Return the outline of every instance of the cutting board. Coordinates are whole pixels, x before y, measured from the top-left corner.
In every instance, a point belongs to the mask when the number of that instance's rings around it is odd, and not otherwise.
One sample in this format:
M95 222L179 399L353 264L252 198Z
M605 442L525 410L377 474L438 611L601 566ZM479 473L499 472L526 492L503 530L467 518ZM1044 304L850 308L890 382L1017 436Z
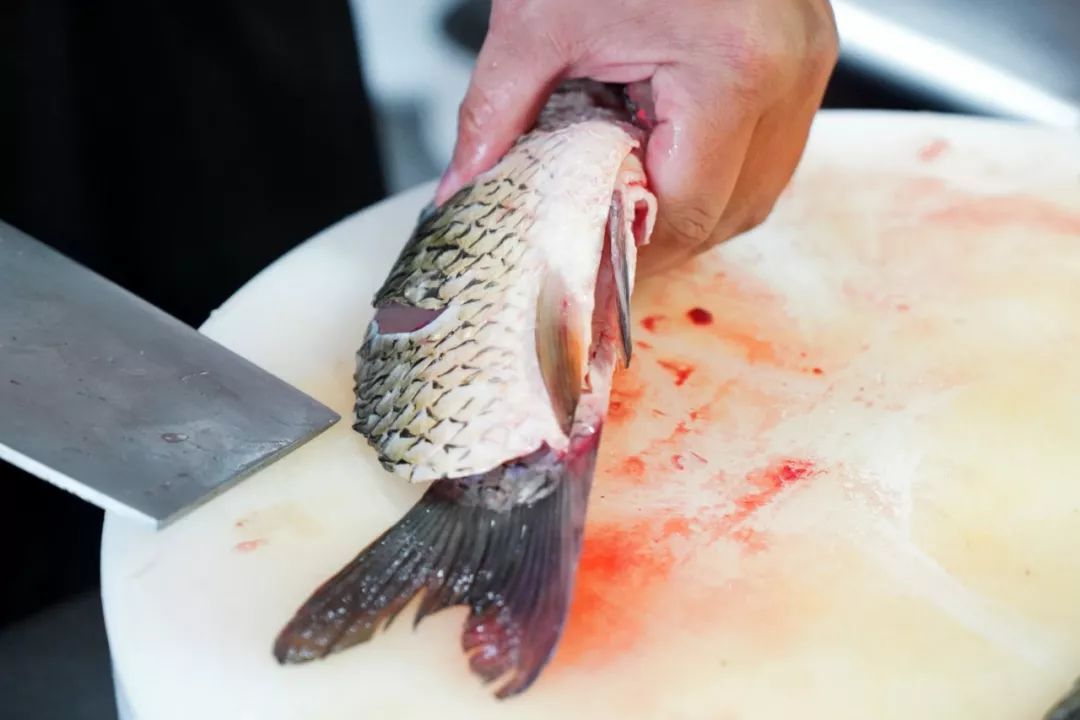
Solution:
M103 600L118 686L126 717L139 720L427 718L513 719L931 718L1038 719L1080 672L1080 283L1080 138L1071 134L991 121L931 115L825 112L817 120L803 165L766 224L670 273L641 283L634 299L635 360L618 375L598 468L571 617L555 660L527 695L499 703L469 672L459 649L462 607L429 618L416 630L404 616L371 643L305 666L279 667L270 655L273 637L308 593L405 512L422 491L386 474L347 421L159 534L110 515L103 535ZM360 213L316 236L255 278L208 320L203 331L349 417L354 356L371 315L370 301L432 189L427 185Z

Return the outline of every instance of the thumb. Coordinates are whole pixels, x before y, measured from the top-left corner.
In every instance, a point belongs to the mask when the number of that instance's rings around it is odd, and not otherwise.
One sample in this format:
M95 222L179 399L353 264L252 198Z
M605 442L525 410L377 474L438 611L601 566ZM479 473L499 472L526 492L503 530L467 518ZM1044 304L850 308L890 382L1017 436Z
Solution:
M533 123L553 89L566 63L550 44L540 47L529 37L497 32L494 28L486 38L477 59L468 89L459 110L457 139L451 162L436 191L435 203L440 205L461 188L494 164Z

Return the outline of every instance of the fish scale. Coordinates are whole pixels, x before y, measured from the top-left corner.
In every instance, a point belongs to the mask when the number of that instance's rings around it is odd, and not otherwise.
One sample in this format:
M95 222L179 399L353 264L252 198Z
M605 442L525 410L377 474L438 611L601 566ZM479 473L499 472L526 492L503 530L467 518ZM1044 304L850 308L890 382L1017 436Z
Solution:
M280 662L304 662L366 641L419 595L417 619L456 603L469 606L461 643L473 672L486 681L505 678L496 695L503 698L527 689L550 658L565 619L619 338L625 360L629 358L629 301L637 246L647 240L655 215L655 199L645 186L639 129L628 124L626 104L607 85L569 82L555 93L536 125L496 165L442 206L424 212L375 300L376 311L357 356L355 422L389 472L415 482L433 481L416 506L310 597L279 635L273 652Z
M418 225L375 298L376 308L399 306L444 313L412 334L383 333L374 321L357 355L355 428L367 437L385 469L417 482L486 472L509 458L531 452L544 443L566 446L567 437L551 407L537 407L533 413L513 413L505 408L534 406L543 389L537 386L536 357L527 357L523 349L531 346L543 262L531 234L541 214L542 203L574 203L578 184L551 182L557 172L544 159L569 154L575 143L592 142L571 119L582 113L579 103L555 101L538 122L536 131L519 140L502 161L497 172L466 187ZM597 174L595 167L568 168L568 180ZM594 107L592 114L604 120L621 117L615 110ZM597 222L603 218L610 202L597 202L592 210ZM464 464L452 445L466 445L474 449ZM441 420L460 424L462 429L450 436ZM595 128L597 142L611 126ZM425 421L415 422L423 407L429 408ZM618 159L618 147L611 145L611 158ZM611 192L596 182L597 193ZM435 383L454 392L434 390ZM498 396L503 403L484 402Z
M450 455L462 456L446 446L476 442L499 443L506 435L490 427L501 420L483 409L494 404L477 402L499 391L522 403L528 402L524 376L528 368L509 347L520 342L521 332L531 324L526 309L536 291L536 278L524 277L524 258L530 249L523 236L531 224L529 216L540 199L521 191L530 172L520 178L493 179L450 201L451 209L419 227L401 253L398 265L376 296L376 306L400 303L428 310L448 310L459 323L444 333L436 319L429 331L416 338L380 334L374 323L359 352L356 405L354 409L356 429L366 435L378 449L383 466L416 481L476 471L476 466L455 463ZM534 448L538 438L550 430L551 418L523 418L518 436ZM422 406L430 408L425 417L439 417L460 427L451 435L439 421L414 422ZM434 391L434 384L455 390ZM475 412L459 417L465 407ZM434 340L436 356L427 347ZM498 227L484 227L485 222L495 223Z

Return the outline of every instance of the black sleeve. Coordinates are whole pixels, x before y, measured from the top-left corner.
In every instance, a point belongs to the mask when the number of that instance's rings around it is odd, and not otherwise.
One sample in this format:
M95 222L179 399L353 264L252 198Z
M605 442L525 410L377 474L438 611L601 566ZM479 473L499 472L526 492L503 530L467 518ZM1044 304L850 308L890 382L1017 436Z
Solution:
M192 325L197 323L261 268L320 229L383 197L384 191L348 1L340 0L5 0L0 3L0 217L72 256ZM0 623L96 582L101 514L96 509L0 462L0 487L5 491L10 520L0 524L0 546L13 551L0 601Z

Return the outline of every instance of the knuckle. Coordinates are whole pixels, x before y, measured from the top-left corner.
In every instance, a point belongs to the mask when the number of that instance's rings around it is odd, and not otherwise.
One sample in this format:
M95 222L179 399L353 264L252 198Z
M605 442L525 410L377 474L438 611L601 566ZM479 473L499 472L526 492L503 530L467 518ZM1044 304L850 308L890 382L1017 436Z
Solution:
M714 230L717 221L704 207L694 204L684 206L671 213L667 219L667 223L674 240L681 245L694 246L700 245L706 242Z
M752 86L757 87L777 71L780 61L776 53L772 51L762 42L749 36L742 36L730 45L728 49L728 61L736 75Z

